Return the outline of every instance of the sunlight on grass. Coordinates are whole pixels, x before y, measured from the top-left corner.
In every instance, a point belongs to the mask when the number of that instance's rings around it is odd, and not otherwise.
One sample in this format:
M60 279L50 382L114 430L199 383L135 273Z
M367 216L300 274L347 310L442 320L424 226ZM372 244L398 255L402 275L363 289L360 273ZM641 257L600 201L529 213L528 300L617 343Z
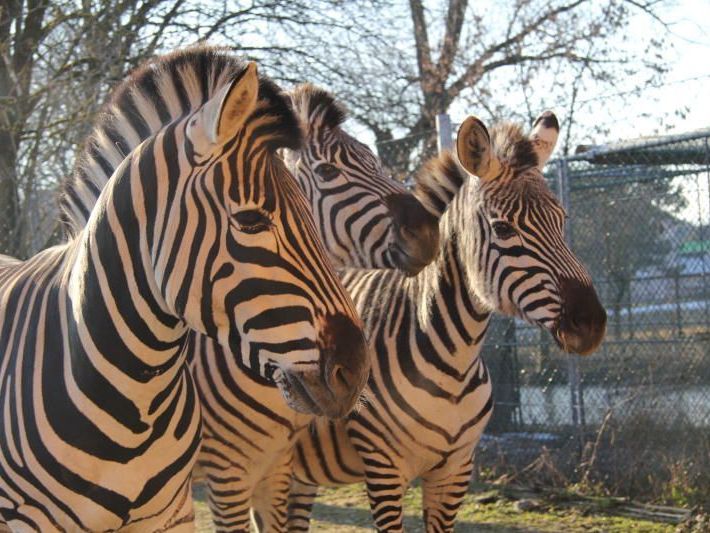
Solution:
M522 512L515 509L514 502L503 500L490 504L480 504L474 501L478 493L471 493L466 498L459 512L456 533L491 532L501 533L516 532L539 532L550 533L563 531L567 533L625 533L629 532L648 533L672 533L675 526L628 518L591 513L583 507L575 508L561 508L549 507L539 511ZM374 531L366 495L362 485L354 485L335 489L323 489L314 510L315 519L312 523L312 531L322 533L328 532L361 533ZM409 533L420 533L424 531L421 519L421 488L412 487L405 498L405 530ZM197 533L210 533L214 531L205 499L204 488L195 488L196 528Z

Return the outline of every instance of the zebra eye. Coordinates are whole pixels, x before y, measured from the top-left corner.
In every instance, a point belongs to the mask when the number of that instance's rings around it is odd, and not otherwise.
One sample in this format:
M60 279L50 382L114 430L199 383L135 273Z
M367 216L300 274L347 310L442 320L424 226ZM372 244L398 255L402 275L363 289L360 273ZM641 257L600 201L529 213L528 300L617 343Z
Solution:
M339 168L331 164L327 163L323 163L318 166L314 171L325 181L330 181L336 178L341 172Z
M257 233L265 230L271 225L271 221L265 214L258 210L253 209L251 210L247 210L241 211L235 214L234 217L239 226L240 230L246 233Z
M514 227L510 223L503 221L496 221L492 223L492 228L496 236L501 239L505 240L514 237L517 233Z

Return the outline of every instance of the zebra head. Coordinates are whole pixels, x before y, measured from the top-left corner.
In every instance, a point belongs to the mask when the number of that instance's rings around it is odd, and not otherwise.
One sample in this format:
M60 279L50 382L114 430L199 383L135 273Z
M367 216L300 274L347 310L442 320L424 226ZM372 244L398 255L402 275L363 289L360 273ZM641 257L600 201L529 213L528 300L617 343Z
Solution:
M484 124L476 117L470 117L460 126L456 147L459 159L466 171L479 178L472 179L462 200L469 205L462 208L466 221L478 221L470 235L462 236L464 250L470 250L472 255L468 262L468 276L472 287L485 304L506 314L520 317L550 331L560 347L567 352L589 354L598 347L605 335L606 313L599 301L588 272L564 242L565 211L545 183L541 169L553 151L559 132L559 124L554 114L548 111L537 118L530 134L526 137L519 126L508 124L496 126L490 134Z
M305 143L298 150L286 151L285 158L307 196L323 241L336 267L347 266L370 268L397 268L409 275L415 275L434 259L439 248L438 215L430 214L404 186L387 175L378 159L367 146L346 133L341 126L346 117L344 108L331 94L310 84L303 84L293 90L290 96L305 135Z
M273 375L290 405L298 411L340 417L352 408L366 380L369 368L361 324L318 239L306 199L292 175L288 172L278 154L280 147L298 148L300 130L286 96L270 81L258 77L255 63L238 63L213 51L205 60L199 48L197 61L216 61L206 76L195 75L186 64L170 67L182 77L182 85L210 86L207 100L192 107L187 115L163 129L155 138L152 157L142 157L139 166L145 209L149 212L146 228L157 284L168 308L194 330L217 339L238 359L236 365L257 370L263 375ZM157 77L171 69L159 65L151 69ZM153 86L169 85L159 76Z

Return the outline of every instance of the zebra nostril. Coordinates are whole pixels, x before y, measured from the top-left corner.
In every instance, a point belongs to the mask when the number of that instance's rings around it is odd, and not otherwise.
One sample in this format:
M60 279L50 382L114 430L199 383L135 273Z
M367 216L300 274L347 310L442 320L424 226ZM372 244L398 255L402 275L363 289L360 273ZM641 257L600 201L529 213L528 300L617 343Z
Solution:
M342 365L337 365L333 368L330 382L331 388L335 387L344 388L348 388L350 385L348 380L346 376L347 371Z
M402 236L405 240L412 241L416 241L418 237L416 232L411 229L411 228L407 226L404 226L400 228L400 232Z

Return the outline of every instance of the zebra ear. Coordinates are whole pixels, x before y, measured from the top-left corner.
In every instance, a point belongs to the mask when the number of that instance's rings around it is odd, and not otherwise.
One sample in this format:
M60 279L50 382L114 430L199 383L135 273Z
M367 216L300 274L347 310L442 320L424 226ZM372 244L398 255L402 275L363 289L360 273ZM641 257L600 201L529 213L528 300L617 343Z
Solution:
M538 160L537 166L541 169L545 164L554 150L559 134L560 126L557 118L553 112L548 110L539 115L533 124L533 128L529 136Z
M500 163L492 152L490 135L484 123L476 117L470 116L460 125L457 136L456 149L459 160L464 168L471 174L475 175L484 180L489 180L498 177L500 173Z
M246 119L254 109L257 101L259 86L256 63L250 61L241 75L219 90L203 107L203 124L209 141L215 144L223 144L231 139L243 125Z

